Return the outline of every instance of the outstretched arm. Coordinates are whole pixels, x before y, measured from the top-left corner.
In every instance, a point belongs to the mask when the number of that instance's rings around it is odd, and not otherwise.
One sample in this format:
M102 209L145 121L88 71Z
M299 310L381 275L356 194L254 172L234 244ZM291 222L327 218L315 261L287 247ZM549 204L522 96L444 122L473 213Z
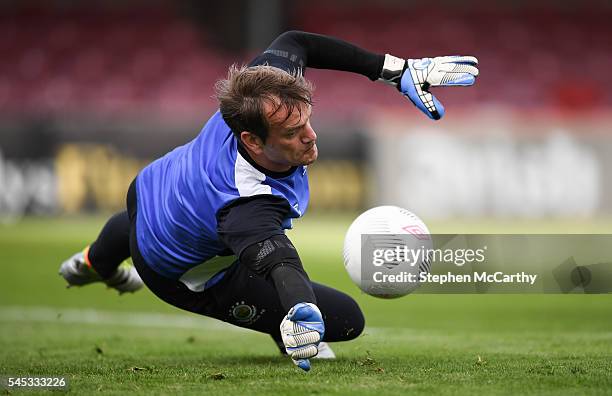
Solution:
M251 66L265 64L281 68L291 73L304 72L307 67L344 71L361 74L372 80L382 81L395 87L420 110L432 119L440 119L445 113L444 107L429 91L430 87L449 86L468 86L473 84L478 73L476 58L471 56L450 56L416 59L402 59L389 54L382 55L370 52L345 41L333 37L297 31L290 31L282 34L259 56L250 63Z
M311 33L296 31L288 31L278 36L263 53L252 61L250 65L267 64L281 68L292 73L300 70L304 72L307 67L351 72L363 75L373 81L379 79L385 56L367 51L350 43L334 37Z

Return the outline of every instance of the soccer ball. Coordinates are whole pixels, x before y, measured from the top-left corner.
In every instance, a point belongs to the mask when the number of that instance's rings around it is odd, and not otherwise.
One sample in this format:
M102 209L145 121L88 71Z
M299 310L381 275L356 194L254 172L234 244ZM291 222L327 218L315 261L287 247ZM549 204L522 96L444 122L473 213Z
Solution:
M364 292L375 297L388 298L399 297L410 293L420 286L419 279L421 273L429 273L431 268L431 261L432 241L428 228L420 218L406 209L394 206L379 206L368 210L355 219L347 231L344 241L344 265L352 281Z

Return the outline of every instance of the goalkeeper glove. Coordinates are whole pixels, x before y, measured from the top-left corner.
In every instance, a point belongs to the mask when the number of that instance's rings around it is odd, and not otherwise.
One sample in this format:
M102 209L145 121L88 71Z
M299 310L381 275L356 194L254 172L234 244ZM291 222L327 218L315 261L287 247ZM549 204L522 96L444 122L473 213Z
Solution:
M280 324L281 335L287 353L292 359L297 366L306 371L310 371L310 363L308 359L317 355L318 351L318 346L324 335L324 325L322 315L317 306L311 303L299 303L292 307Z
M405 60L386 54L380 80L394 86L416 106L430 118L436 120L441 119L445 111L443 105L429 91L430 87L447 86L469 86L473 84L479 72L477 67L478 61L474 56L444 56L432 58L412 59Z

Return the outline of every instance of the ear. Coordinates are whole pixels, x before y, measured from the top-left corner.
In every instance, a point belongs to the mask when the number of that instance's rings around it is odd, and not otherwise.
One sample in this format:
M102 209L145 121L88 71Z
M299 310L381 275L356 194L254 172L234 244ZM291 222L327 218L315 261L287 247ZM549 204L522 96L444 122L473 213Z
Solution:
M240 139L243 145L247 149L257 155L263 153L263 148L264 144L260 137L250 132L246 131L242 131L240 135Z

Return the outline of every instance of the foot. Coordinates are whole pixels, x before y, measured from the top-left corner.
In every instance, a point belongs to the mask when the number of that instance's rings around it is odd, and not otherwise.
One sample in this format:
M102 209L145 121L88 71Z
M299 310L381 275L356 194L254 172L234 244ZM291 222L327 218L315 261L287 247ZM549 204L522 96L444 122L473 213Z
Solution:
M59 274L68 282L68 287L77 286L81 286L97 282L103 282L110 288L114 288L121 294L128 292L134 292L140 289L144 285L134 266L127 268L119 267L111 277L104 279L91 268L86 262L84 252L80 252L63 262L59 270Z
M336 357L335 353L333 351L328 343L324 342L320 342L318 346L318 354L313 358L316 359L335 359Z

